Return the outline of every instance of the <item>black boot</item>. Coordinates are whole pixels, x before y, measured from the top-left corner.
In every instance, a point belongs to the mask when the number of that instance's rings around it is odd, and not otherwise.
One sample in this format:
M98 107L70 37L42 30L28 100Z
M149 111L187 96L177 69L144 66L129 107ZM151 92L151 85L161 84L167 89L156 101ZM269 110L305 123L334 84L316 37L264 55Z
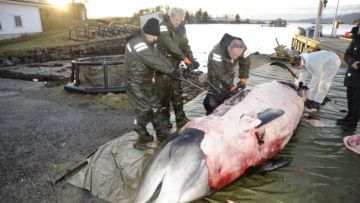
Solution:
M143 135L140 135L140 133L138 139L133 145L133 147L136 149L143 150L147 148L148 147L147 144L153 142L154 140L153 136L151 135L147 132Z
M145 144L151 142L155 141L154 140L153 136L151 135L147 132L145 134L141 135L139 133L138 141L137 139L137 144Z
M345 122L341 125L344 130L355 131L357 127L357 122L349 121L347 122Z
M348 120L348 121L343 122L342 125L343 128L349 130L355 130L357 128L357 124L359 120L359 116L354 116L352 115Z
M314 108L318 110L320 107L320 103L310 100L307 100L307 104L306 102L305 105L308 109Z
M170 131L166 130L161 130L157 132L156 135L159 142L161 143L171 136L172 134L171 135Z
M176 120L176 125L177 129L179 129L183 127L188 121L190 121L185 115L182 119Z
M337 118L336 124L338 125L342 125L346 123L350 120L350 116L348 113L344 118L338 119Z

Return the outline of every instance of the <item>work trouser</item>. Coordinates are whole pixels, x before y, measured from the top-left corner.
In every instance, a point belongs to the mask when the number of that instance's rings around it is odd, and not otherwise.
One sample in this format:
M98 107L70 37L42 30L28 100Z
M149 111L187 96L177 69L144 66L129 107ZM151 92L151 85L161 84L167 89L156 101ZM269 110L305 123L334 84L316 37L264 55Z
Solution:
M172 79L167 75L157 72L156 75L155 79L156 87L156 93L160 101L161 106L160 110L161 116L161 123L162 125L171 126L170 123L170 103L171 103L174 111L176 122L181 122L186 119L185 113L183 107L184 103L183 102L183 95L182 97L183 91L181 85L181 81L179 80L174 80Z
M357 123L359 121L360 117L360 87L347 87L347 93L348 107L348 111L347 116L346 116L349 121L353 123Z
M310 100L320 103L322 103L328 92L329 91L332 80L335 76L341 64L341 62L339 58L335 58L326 63L323 67L324 69L326 66L326 70L322 70L322 74L320 75L313 75L311 81L308 86L309 89L307 97Z
M161 132L166 129L160 125L161 119L160 110L159 112L160 107L160 103L157 97L153 95L152 84L131 84L126 86L127 94L130 102L133 107L135 115L134 127L134 131L137 132L140 136L144 136L148 134L146 129L146 125L150 122L152 123L154 128L157 132Z

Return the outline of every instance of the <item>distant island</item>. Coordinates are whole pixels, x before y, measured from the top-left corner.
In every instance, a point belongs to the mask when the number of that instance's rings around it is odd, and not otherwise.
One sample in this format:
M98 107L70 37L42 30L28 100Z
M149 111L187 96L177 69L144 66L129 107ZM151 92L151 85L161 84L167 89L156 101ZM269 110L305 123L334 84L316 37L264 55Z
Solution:
M339 20L342 22L340 23L349 24L353 24L355 20L356 21L359 21L360 19L360 13L351 13L353 14L349 14L337 16L337 20ZM315 23L315 18L312 18L308 19L292 20L288 20L289 23ZM333 18L322 18L321 21L322 24L332 24L333 20Z
M292 20L278 18L277 16L274 16L274 19L251 19L242 17L238 14L226 14L222 16L213 16L205 10L200 9L193 13L186 12L185 19L185 24L264 24L264 26L279 27L286 27L287 24L292 23L315 23L315 18ZM154 8L149 8L141 9L135 13L134 13L132 17L116 17L97 19L98 20L102 20L108 22L116 22L135 25L139 25L139 17L143 15L156 12L160 13L164 15L169 12L170 6L158 6ZM347 24L352 24L360 22L360 13L354 13L350 14L342 15L337 16L337 20L340 20L340 23ZM322 24L331 24L334 18L322 18L321 21Z

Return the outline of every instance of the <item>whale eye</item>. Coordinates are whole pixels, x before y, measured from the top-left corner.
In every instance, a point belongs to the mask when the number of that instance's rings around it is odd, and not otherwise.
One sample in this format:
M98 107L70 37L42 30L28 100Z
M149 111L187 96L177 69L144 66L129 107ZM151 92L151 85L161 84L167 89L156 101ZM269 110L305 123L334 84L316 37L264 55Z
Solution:
M222 168L218 168L216 171L216 173L221 173Z

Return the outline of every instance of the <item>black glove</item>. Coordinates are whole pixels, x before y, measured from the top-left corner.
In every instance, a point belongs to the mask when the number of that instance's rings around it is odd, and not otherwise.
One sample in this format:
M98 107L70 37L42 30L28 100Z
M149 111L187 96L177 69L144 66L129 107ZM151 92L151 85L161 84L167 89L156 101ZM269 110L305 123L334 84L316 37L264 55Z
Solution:
M300 81L298 87L299 89L303 87L303 82Z
M237 83L237 89L238 91L242 90L246 88L246 84L245 84L240 81Z
M193 62L191 63L192 67L191 70L198 69L200 65L199 62L195 61L197 60L192 59L191 61Z
M298 89L301 90L301 89L308 90L309 89L305 84L304 86L303 82L299 82Z
M190 59L191 63L189 64L187 64L187 70L191 71L197 69L199 69L197 68L201 65L193 58L191 57L187 57Z
M168 75L174 80L179 80L181 76L181 72L180 69L177 69L175 70L171 73Z

